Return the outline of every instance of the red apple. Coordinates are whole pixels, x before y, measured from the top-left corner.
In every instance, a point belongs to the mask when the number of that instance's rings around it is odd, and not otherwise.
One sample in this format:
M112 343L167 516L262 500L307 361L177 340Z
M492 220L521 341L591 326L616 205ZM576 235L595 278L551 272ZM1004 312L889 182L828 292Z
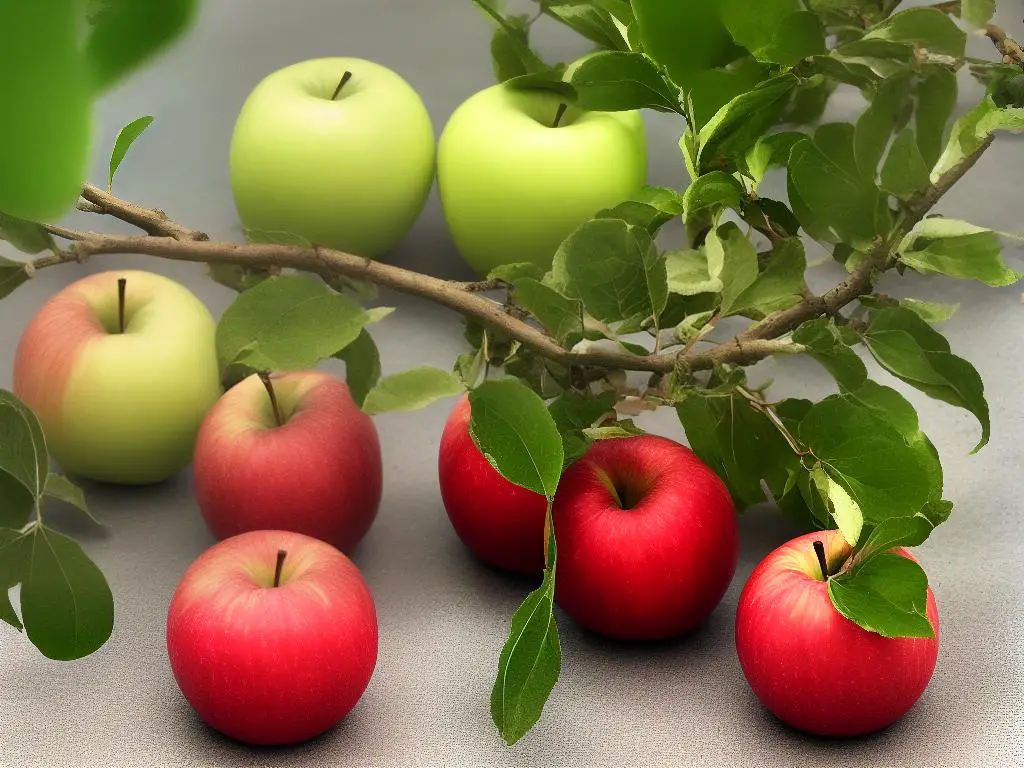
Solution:
M563 476L554 503L554 526L557 542L556 601L571 618L596 633L623 640L656 640L681 635L703 622L721 600L735 573L738 559L738 536L734 505L723 481L688 448L664 437L646 435L598 441Z
M508 481L486 460L469 433L471 411L468 395L464 395L457 402L448 419L442 435L438 464L440 492L448 516L459 538L481 560L499 568L522 573L540 573L544 567L544 523L547 506L543 496Z
M207 415L200 428L193 462L195 488L199 507L212 533L221 539L248 531L273 528L298 532L324 540L344 552L350 552L369 530L376 516L382 492L382 460L378 434L371 418L356 405L344 381L320 371L299 371L274 375L270 380L281 423L264 382L254 373L224 394Z
M344 554L322 541L293 532L268 530L247 533L221 541L200 555L185 572L171 600L167 617L166 640L172 674L185 698L205 723L231 738L254 745L285 745L308 740L332 728L354 708L366 689L374 671L378 649L378 626L373 598L358 569Z
M782 721L798 729L822 736L847 737L866 734L890 725L906 713L922 695L934 671L939 647L939 627L936 603L930 587L927 596L927 614L935 632L934 638L887 638L864 629L839 613L832 605L812 543L817 539L824 545L829 571L835 572L851 550L836 530L805 534L775 549L755 568L740 597L736 625L736 643L740 664L751 687L765 707ZM916 560L907 550L898 548L897 554Z

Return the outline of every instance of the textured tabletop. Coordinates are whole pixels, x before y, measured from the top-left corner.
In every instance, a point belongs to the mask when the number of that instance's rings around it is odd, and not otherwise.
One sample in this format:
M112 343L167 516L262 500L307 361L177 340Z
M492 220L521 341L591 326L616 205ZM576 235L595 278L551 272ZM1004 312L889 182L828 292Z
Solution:
M537 727L512 749L504 746L489 718L489 694L509 618L532 584L494 573L475 562L457 540L442 507L437 485L436 450L451 401L442 401L417 413L376 416L384 458L385 490L378 520L353 557L374 592L380 620L379 665L362 701L341 726L296 749L258 750L236 745L203 727L184 700L171 677L164 640L165 615L172 591L187 565L213 542L197 510L188 473L157 487L138 490L85 486L92 508L107 526L101 531L57 510L50 518L80 540L110 580L117 611L110 643L92 656L70 664L48 661L13 629L0 624L0 767L399 766L1005 766L1024 763L1024 651L1021 609L1024 435L1019 393L1024 372L1022 287L994 289L946 279L900 283L917 297L963 303L944 328L956 352L972 360L986 381L993 426L990 446L972 457L978 426L970 415L896 386L919 406L922 424L941 451L954 516L919 550L939 603L942 647L933 680L918 705L885 732L851 742L831 742L791 732L763 711L743 679L732 640L738 592L757 561L796 532L771 508L756 508L741 516L741 561L731 588L706 625L682 641L647 648L613 643L584 634L559 615L565 661L562 676ZM197 27L174 50L104 99L98 112L92 182L105 180L107 150L120 126L142 113L156 118L119 173L117 188L124 197L168 210L177 219L221 238L241 238L227 179L227 152L233 122L247 93L266 73L306 58L341 54L369 58L397 70L422 94L438 132L460 101L491 83L488 28L467 0L207 0ZM188 284L219 316L234 294L208 280L200 266L125 257L97 257L92 263L47 270L0 304L0 387L10 387L14 348L27 321L48 296L87 272L131 265L158 271ZM399 310L373 328L387 374L425 363L447 368L464 347L459 317L421 301L383 293L381 299ZM1010 230L1024 229L1024 138L1003 137L940 208L979 224ZM434 193L415 229L386 260L445 277L469 277L453 248ZM649 115L650 183L680 186L687 180L676 145L683 124L663 115ZM811 360L760 363L754 378L776 377L778 395L821 396L830 384ZM582 41L538 23L538 42L547 58L567 60L586 50ZM681 426L667 413L640 420L645 428L682 440ZM829 262L810 271L815 288L834 282L839 272ZM1020 5L1004 2L1003 24L1019 29ZM970 42L978 56L993 55L983 40ZM1022 252L1008 251L1007 261L1020 270ZM117 227L116 223L89 221L86 227ZM856 103L837 99L837 114Z

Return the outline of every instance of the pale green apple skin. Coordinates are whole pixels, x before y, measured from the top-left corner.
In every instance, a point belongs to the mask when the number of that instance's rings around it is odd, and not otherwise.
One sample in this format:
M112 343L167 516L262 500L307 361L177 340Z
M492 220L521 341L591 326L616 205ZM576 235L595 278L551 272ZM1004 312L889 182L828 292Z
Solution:
M293 232L312 243L375 259L391 250L410 230L422 212L434 179L436 149L433 125L421 97L400 75L377 63L357 58L336 57L302 61L268 75L250 93L237 118L230 146L229 173L236 207L243 225L252 230ZM345 71L353 73L334 102L330 99Z
M612 113L584 112L570 105L558 127L551 127L560 98L548 91L516 91L499 83L475 94L458 107L448 121L439 140L437 163L438 189L448 227L459 253L481 277L499 265L528 261L549 269L556 249L569 234L603 208L611 207L636 194L647 181L647 147L642 115L636 111Z
M36 413L42 425L50 453L67 475L121 485L151 484L169 479L190 463L201 420L222 394L215 345L215 322L205 305L185 287L167 277L143 271L125 270L95 274L75 282L51 298L30 322L19 342L14 365L14 392ZM125 332L117 334L117 280L126 277Z

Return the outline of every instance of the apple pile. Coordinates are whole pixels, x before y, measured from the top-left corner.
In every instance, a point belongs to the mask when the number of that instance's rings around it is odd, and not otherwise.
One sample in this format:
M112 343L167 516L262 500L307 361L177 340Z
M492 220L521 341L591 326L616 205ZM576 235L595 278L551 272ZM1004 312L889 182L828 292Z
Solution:
M382 457L377 429L340 379L322 371L255 372L223 392L215 341L216 323L201 301L180 284L160 275L131 270L89 275L53 296L27 326L15 356L14 392L39 415L53 456L68 475L134 486L166 481L191 463L198 508L217 542L188 566L169 604L166 639L171 669L183 695L206 723L233 738L255 744L289 744L320 735L343 719L365 693L377 661L378 623L372 592L348 555L371 529L382 497ZM240 217L251 232L283 232L370 258L386 253L406 234L422 211L436 171L442 205L454 240L466 261L483 276L502 264L527 261L548 267L559 244L582 222L640 190L647 170L643 126L639 113L587 113L563 104L551 93L494 86L471 97L451 115L436 149L432 125L421 98L400 76L378 64L354 58L325 58L295 64L265 78L245 101L232 138L229 171ZM664 640L685 634L707 620L725 596L738 568L737 512L726 484L688 448L665 437L646 434L597 441L565 469L551 506L559 554L555 601L572 620L591 632L626 641ZM936 664L939 616L930 589L927 610L934 638L889 638L867 631L840 614L829 600L826 580L842 566L851 549L836 530L809 534L781 546L759 564L741 592L735 625L738 661L755 695L781 720L811 733L846 737L877 730L900 718L923 693ZM497 569L537 575L543 571L547 498L506 480L482 453L470 432L471 400L459 398L440 437L437 468L440 498L454 531L474 556Z

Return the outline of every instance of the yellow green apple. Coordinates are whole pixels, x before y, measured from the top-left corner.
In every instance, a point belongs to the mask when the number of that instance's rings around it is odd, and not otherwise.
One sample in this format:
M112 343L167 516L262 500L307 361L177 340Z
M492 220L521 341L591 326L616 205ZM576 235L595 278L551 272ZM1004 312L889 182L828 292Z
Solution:
M203 418L222 393L215 347L215 322L205 305L184 286L166 277L145 271L107 271L79 279L49 299L31 320L20 338L14 361L13 390L39 417L50 452L66 474L110 483L134 485L158 482L173 476L191 461L196 436Z
M404 78L382 65L360 58L330 57L297 62L267 76L251 92L238 115L230 145L229 169L235 204L243 225L250 230L293 233L311 242L369 258L380 257L406 235L421 214L434 179L435 137L430 117L420 96Z
M647 178L647 148L642 115L637 111L611 112L586 111L571 105L563 107L557 92L541 89L521 89L500 83L480 91L461 104L450 117L439 140L437 160L438 187L444 215L458 251L478 274L485 275L498 265L530 261L548 269L559 245L572 231L603 208L612 207L640 191Z

